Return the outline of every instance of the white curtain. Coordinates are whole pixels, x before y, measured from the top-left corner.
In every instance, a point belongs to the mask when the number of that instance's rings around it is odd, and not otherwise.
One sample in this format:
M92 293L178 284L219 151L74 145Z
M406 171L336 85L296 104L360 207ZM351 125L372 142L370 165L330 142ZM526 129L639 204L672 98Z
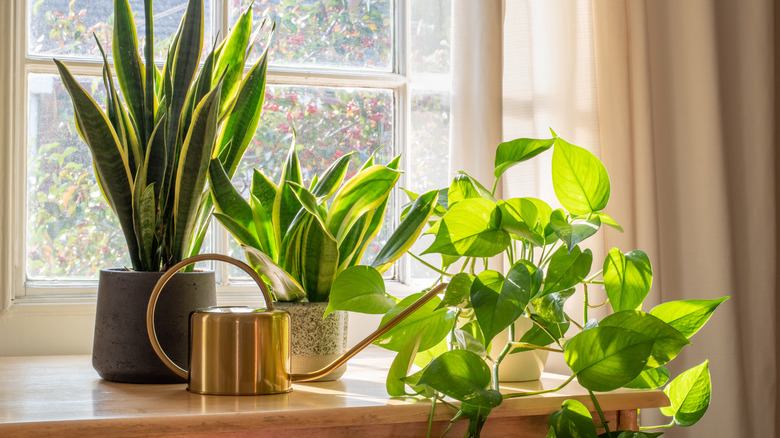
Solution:
M776 427L778 331L775 321L778 307L778 176L777 131L780 124L777 108L779 9L772 0L741 2L646 0L506 0L504 26L503 139L548 135L548 126L565 138L600 155L610 174L613 192L606 211L625 227L625 234L606 230L602 248L644 249L654 264L654 283L650 300L711 299L726 295L732 296L674 364L673 375L709 358L713 384L712 405L703 420L691 429L675 427L663 436L774 437L780 430ZM549 179L549 161L515 167L504 183L504 196L535 196L554 201ZM664 419L643 414L643 424L658 424ZM551 370L562 371L554 362Z

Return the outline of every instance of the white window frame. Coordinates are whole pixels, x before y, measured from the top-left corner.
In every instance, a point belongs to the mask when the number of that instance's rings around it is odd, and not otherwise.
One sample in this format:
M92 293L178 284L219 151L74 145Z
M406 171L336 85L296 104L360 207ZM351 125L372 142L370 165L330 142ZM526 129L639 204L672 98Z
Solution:
M0 179L0 207L4 212L0 218L0 355L49 354L84 354L90 352L94 318L97 281L26 284L26 220L26 174L27 156L26 147L27 87L26 80L28 72L56 73L56 68L49 58L26 56L26 0L0 1L0 41L10 42L0 47L0 103ZM396 0L394 44L397 48L393 61L393 71L370 73L319 69L317 74L299 69L270 67L266 83L340 87L394 89L395 110L393 148L406 150L411 111L410 82L407 61L409 55L408 26L410 19L409 0ZM220 304L246 303L248 298L259 296L250 284L229 284L227 280L227 266L216 266ZM407 258L398 263L394 279L386 282L390 293L396 296L405 296L417 290L407 285L410 262ZM74 74L99 74L99 63L68 59L67 64ZM214 23L220 26L220 34L224 36L228 18L220 11L227 11L228 0L214 0ZM228 233L222 227L212 227L223 235L225 243ZM404 154L403 168L409 168L409 154ZM395 205L403 205L398 193ZM214 250L224 251L219 245Z

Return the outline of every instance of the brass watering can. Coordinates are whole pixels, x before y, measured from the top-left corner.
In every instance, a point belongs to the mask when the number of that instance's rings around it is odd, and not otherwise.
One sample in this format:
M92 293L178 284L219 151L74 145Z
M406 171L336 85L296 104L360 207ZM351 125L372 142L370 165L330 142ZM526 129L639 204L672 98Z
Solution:
M154 350L166 366L179 376L188 380L188 390L194 393L216 395L259 395L291 392L293 381L300 382L315 380L328 374L354 356L446 288L446 283L437 286L330 364L317 371L304 374L290 374L290 316L286 311L275 309L265 282L253 269L243 262L221 254L201 254L186 259L170 268L157 282L149 301L146 319L148 335ZM189 353L190 370L186 370L174 363L161 348L155 331L154 314L158 298L166 282L180 270L192 263L211 260L227 262L244 270L260 286L266 305L265 309L240 306L217 306L195 310L190 314Z

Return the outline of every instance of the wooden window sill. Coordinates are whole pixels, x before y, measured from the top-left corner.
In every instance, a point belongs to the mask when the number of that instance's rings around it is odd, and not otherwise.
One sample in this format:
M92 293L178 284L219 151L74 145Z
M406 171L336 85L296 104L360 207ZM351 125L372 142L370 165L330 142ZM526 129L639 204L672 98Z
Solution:
M293 392L287 394L259 396L203 396L187 392L184 385L141 385L112 383L100 379L91 366L90 356L0 357L0 436L94 437L158 436L285 437L321 436L334 437L361 436L425 436L430 406L427 401L410 398L391 398L386 393L384 381L392 356L389 352L376 348L370 348L349 362L348 372L337 382L295 384ZM492 411L483 431L483 436L546 436L548 414L558 410L565 399L576 398L592 408L586 391L574 382L557 393L509 399ZM635 427L637 409L669 405L665 394L657 390L622 390L598 396L612 426ZM502 384L502 392L534 391L556 387L566 378L546 373L540 381ZM455 411L440 403L436 408L433 437L442 435ZM462 436L466 426L466 421L457 421L448 436Z

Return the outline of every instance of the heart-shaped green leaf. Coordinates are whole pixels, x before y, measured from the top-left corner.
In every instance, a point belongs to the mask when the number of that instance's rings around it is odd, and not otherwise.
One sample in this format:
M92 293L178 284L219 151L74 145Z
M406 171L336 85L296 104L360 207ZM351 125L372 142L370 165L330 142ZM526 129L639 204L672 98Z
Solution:
M410 370L418 350L423 331L420 331L417 335L409 339L405 345L400 350L390 366L386 380L386 387L387 391L390 396L402 396L406 395L404 379L406 378Z
M614 311L631 310L639 308L650 290L652 283L652 268L648 257L643 251L637 250L622 254L618 248L612 248L604 262L603 271L604 286L611 305Z
M546 346L554 343L557 339L561 339L566 333L570 326L570 322L558 323L549 321L536 314L532 314L531 317L534 322L533 327L526 332L518 342L539 346ZM531 350L531 348L516 348L510 351L510 354Z
M561 291L548 294L534 300L533 301L533 305L539 315L546 320L556 323L563 323L568 320L564 311L564 303L576 292L574 287Z
M375 343L384 348L394 351L399 351L408 340L419 332L424 331L419 348L422 352L433 347L446 337L453 326L455 321L455 312L445 309L437 309L440 302L440 298L434 297L420 308L403 320L397 325L379 338ZM405 298L386 313L382 319L381 324L384 324L401 312L424 294L418 293Z
M543 294L546 294L568 289L574 286L580 282L587 276L590 271L592 262L592 254L589 248L583 252L576 246L569 251L563 245L555 252L551 258L544 283Z
M495 203L497 201L486 188L475 179L464 172L459 172L452 181L448 191L448 206L451 208L459 202L466 199L485 199Z
M565 346L564 357L567 364L577 376L578 382L584 387L593 391L611 391L627 384L632 381L643 371L652 350L654 341L641 333L619 327L599 326L584 331L573 337Z
M678 355L681 349L691 343L680 332L661 320L650 314L639 311L625 310L609 315L600 321L599 326L620 327L638 332L656 341L651 351L651 356L647 363L648 367L658 367L668 362Z
M444 293L444 296L438 308L449 307L458 307L463 308L470 307L470 292L475 277L473 275L463 272L465 273L459 273L451 278Z
M554 431L554 436L564 438L597 438L597 432L588 408L578 401L573 399L563 401L561 410L556 412L552 413L548 419L548 423Z
M550 221L550 225L555 233L566 245L570 251L578 244L594 234L600 229L601 221L597 215L587 219L575 219L570 223L566 220L563 210L557 209L551 214Z
M456 349L445 353L432 361L424 370L418 383L429 386L444 394L462 402L478 406L483 406L491 408L498 406L503 399L499 391L486 389L491 381L491 373L489 368L482 358L476 354L465 350Z
M441 220L433 244L422 254L437 253L454 256L481 257L491 257L503 252L510 242L509 234L500 228L501 214L499 209L495 203L484 199L466 199L453 206Z
M710 402L711 390L711 383L707 360L705 362L685 372L673 380L664 390L671 402L671 406L660 409L663 414L674 418L675 423L681 426L691 426L700 420L706 412Z
M504 201L499 201L498 206L501 211L501 227L515 237L526 239L534 245L540 247L544 245L544 229L539 224L539 212L535 203L526 198L514 198Z
M508 169L519 163L527 160L549 149L555 143L556 139L538 139L520 138L511 141L500 143L496 151L494 176L498 178Z
M387 312L395 305L395 301L385 293L384 280L379 272L369 266L352 266L341 272L336 278L332 285L328 306L324 316L336 310L341 310L372 314L381 314Z
M624 387L638 389L647 389L658 388L666 384L670 376L669 370L661 365L660 367L647 369L643 371L638 377Z
M470 351L478 355L483 358L487 356L487 351L484 340L484 336L482 334L478 324L472 321L463 326L462 328L456 328L454 331L454 335L459 347L464 350Z
M570 144L562 139L558 138L555 144L552 161L552 171L553 187L560 204L572 214L584 214L601 210L607 205L610 193L610 184L608 175L604 166L598 158L586 149Z
M496 335L508 327L522 315L530 298L531 276L525 264L517 263L508 273L506 279L499 272L488 270L479 274L472 285L470 297L475 314L484 334L486 344L490 342Z
M724 297L714 300L691 300L673 301L661 304L652 309L650 313L667 323L679 331L685 336L689 338L695 334L709 319L716 308L730 297Z

